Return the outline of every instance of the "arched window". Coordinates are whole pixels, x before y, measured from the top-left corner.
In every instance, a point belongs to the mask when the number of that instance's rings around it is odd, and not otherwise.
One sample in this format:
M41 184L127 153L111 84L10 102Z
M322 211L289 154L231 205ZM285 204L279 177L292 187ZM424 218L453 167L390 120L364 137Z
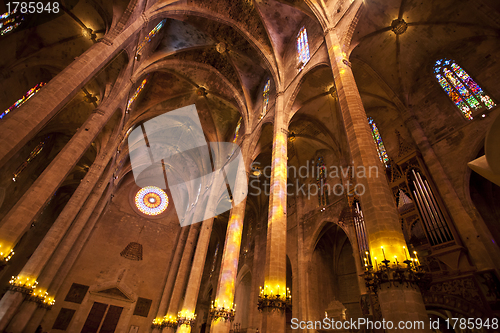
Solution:
M317 169L317 180L316 178L318 189L318 202L320 207L329 205L329 199L328 195L330 186L327 183L327 169L324 162L324 158L322 156L318 157L316 165ZM324 189L327 188L328 190Z
M217 244L213 257L212 261L212 265L210 275L211 278L212 276L215 271L217 259L219 248L219 244L221 243L217 243Z
M2 113L0 115L0 120L13 110L19 107L23 104L40 90L45 84L44 82L41 82L27 92L26 93L23 97L18 100L10 107Z
M15 12L17 11L12 11L11 13L7 12L0 16L0 35L2 36L14 30L20 26L24 20L24 16L19 13Z
M372 135L376 145L380 160L384 163L385 166L388 167L389 158L387 154L386 149L380 134L377 126L373 119L369 116L368 120L372 133Z
M234 135L233 142L233 143L237 143L236 142L239 136L239 132L241 127L242 118L241 116L237 124Z
M445 59L441 59L436 62L434 69L436 77L439 83L454 103L467 119L473 119L472 114L478 110L485 109L489 110L496 106L496 105L493 101L469 75L457 64L453 60Z
M299 71L303 69L309 60L310 56L308 42L307 32L305 27L302 27L297 37L297 48L299 64L298 69L299 67Z
M260 118L261 119L267 114L269 101L270 83L270 79L268 79L263 91L263 107L262 112Z
M137 55L141 53L141 52L147 44L148 43L154 38L163 27L165 25L166 21L166 19L164 19L153 29L150 32L143 40L139 45L137 48L136 56Z
M140 93L143 89L147 82L148 78L145 78L142 82L141 84L136 90L134 94L129 100L127 106L127 110L130 110L130 108L133 103L138 97Z

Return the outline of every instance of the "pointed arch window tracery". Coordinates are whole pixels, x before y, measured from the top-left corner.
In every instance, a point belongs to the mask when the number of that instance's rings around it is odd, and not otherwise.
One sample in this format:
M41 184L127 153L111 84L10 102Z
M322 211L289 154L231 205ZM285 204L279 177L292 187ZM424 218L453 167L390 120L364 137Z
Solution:
M263 107L261 115L259 119L261 119L267 114L268 110L269 101L270 87L270 79L268 79L264 88L263 93Z
M376 145L377 151L380 159L384 164L387 168L389 165L389 158L386 149L379 131L377 126L373 119L374 118L368 117L368 123L369 123L372 134L372 136Z
M467 72L454 61L449 59L442 59L435 62L434 73L438 82L444 91L445 91L456 106L462 113L466 119L473 120L473 112L480 110L489 110L496 106L494 102L475 81L471 78Z
M25 19L23 15L22 15L15 10L11 12L7 12L1 15L0 16L0 36L6 35L8 33L13 31L19 27Z
M297 47L299 66L299 71L301 71L305 66L309 60L310 59L310 55L308 41L307 31L305 27L302 27L299 32L298 36L297 37Z
M25 95L18 100L10 107L6 110L0 114L0 119L2 119L3 118L13 110L20 107L22 105L29 99L39 91L46 83L45 82L41 82L35 86L27 92L26 91Z

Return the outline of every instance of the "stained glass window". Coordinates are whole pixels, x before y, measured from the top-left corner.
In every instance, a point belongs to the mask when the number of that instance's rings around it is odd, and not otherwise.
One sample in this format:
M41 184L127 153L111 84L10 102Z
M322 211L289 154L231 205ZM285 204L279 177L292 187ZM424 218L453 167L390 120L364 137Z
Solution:
M138 210L147 215L151 216L155 216L160 214L164 212L168 207L169 201L167 194L161 189L157 187L153 186L148 186L141 189L136 193L135 200L135 204Z
M211 272L210 273L210 277L212 277L213 273L214 273L217 259L217 257L219 249L219 244L218 242L214 253L214 254L212 262Z
M233 142L233 143L237 143L236 142L239 136L239 133L241 126L242 119L241 116L237 124L234 135Z
M318 194L319 206L325 206L329 205L328 191L325 191L325 186L327 186L326 182L327 180L327 169L324 162L324 158L321 156L319 157L318 157L316 165L317 169L317 180L316 178L318 189L319 189Z
M442 59L437 61L434 68L434 72L438 82L454 103L467 119L473 119L472 113L478 110L485 109L489 110L496 106L496 105L493 101L469 75L457 64L452 60L446 59Z
M24 16L14 11L11 12L7 12L0 16L0 35L4 35L14 30L20 26L24 20Z
M388 167L389 158L387 154L386 149L384 144L377 126L373 119L369 116L368 120L372 133L373 138L376 144L376 145L380 160L383 162L386 167Z
M143 40L138 46L136 54L140 54L141 52L144 48L158 33L163 27L165 25L166 21L166 19L164 19L153 29L150 32Z
M138 97L140 93L143 89L146 84L148 79L146 77L142 82L141 84L136 90L134 94L129 100L127 105L127 109L130 109L130 107L133 103Z
M2 113L0 115L0 120L13 110L19 107L23 104L41 89L45 84L44 82L41 82L27 92L23 97L18 100L10 107Z
M270 87L270 79L268 79L263 91L263 106L262 113L260 117L261 120L266 114L268 110L269 99Z
M27 167L30 162L34 160L36 156L38 156L43 149L45 145L45 141L41 141L31 152L27 159L17 168L13 175L13 176L12 180L15 182L19 176ZM50 136L46 138L50 138Z
M310 56L308 42L307 32L305 27L302 27L297 37L297 46L299 65L299 70L302 70L310 59Z

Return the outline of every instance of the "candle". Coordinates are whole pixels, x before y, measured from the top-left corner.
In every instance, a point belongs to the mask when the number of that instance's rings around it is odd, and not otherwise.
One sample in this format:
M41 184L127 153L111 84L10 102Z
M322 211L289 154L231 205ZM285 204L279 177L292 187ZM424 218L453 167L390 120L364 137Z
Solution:
M404 245L403 248L405 256L406 262L408 259L406 251L406 247Z
M375 266L375 270L378 270L377 263L377 259L378 258L374 257Z
M415 251L413 252L415 256L415 259L418 263L418 259L417 252Z
M383 246L381 247L384 258L385 261L386 259L385 254Z

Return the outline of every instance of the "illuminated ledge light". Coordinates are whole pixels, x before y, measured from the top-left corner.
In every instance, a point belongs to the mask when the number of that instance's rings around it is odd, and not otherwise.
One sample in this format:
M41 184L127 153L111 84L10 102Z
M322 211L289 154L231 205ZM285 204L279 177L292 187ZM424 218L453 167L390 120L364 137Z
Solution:
M179 326L184 325L193 327L195 324L197 315L191 312L187 311L179 311L177 321L177 323Z
M210 311L210 320L215 322L216 321L220 320L229 321L233 322L235 315L235 310L236 304L232 305L227 308L224 306L220 307L218 306L218 302L216 299L215 304L213 301L212 303Z
M49 309L51 309L54 304L55 304L55 300L53 297L49 297L49 296L48 292L40 290L38 292L36 291L31 294L28 298L28 301L33 302L38 304L38 307Z
M365 271L363 275L360 275L364 278L367 289L376 294L383 284L387 284L397 286L399 285L408 287L417 286L422 290L426 290L431 280L430 276L424 269L424 265L421 265L415 250L413 253L414 257L408 252L405 246L403 246L403 251L406 259L401 263L396 255L394 257L394 262L392 262L386 258L386 254L382 245L381 250L384 260L382 260L380 264L377 261L377 257L374 257L374 266L371 265L371 260L367 261L367 257L369 256L369 252L366 252L365 263Z
M291 310L291 301L292 297L289 288L286 288L286 291L282 294L280 291L280 286L278 285L276 289L277 291L275 295L274 289L272 289L267 284L264 288L260 287L260 292L258 298L258 310L262 312L266 310L269 311L280 311L284 312L287 308Z
M176 328L178 325L177 319L174 317L170 316L166 316L162 318L156 318L154 319L151 327L154 329L162 329L167 327Z
M4 265L8 262L9 262L12 257L15 253L13 249L3 251L5 250L2 249L2 245L0 245L0 267Z
M28 277L26 278L18 276L12 276L11 280L9 282L8 290L21 293L23 294L30 295L34 292L38 283L35 279L31 279Z

